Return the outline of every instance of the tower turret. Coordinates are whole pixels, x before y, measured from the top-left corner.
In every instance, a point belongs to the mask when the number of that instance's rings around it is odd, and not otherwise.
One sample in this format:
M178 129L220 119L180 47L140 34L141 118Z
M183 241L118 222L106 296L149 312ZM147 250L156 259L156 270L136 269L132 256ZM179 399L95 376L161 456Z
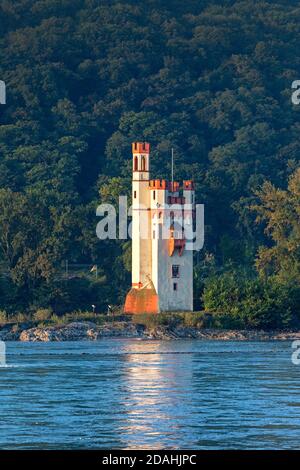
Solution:
M150 199L149 183L150 167L149 157L150 149L150 144L146 142L134 142L132 146L133 169L132 184L132 287L127 295L124 309L125 313L157 313L159 310L158 297L152 282L152 266L151 261L152 257L151 244L151 222Z
M149 174L150 168L149 164L150 144L146 142L132 142L133 165L133 180L140 181L149 181Z

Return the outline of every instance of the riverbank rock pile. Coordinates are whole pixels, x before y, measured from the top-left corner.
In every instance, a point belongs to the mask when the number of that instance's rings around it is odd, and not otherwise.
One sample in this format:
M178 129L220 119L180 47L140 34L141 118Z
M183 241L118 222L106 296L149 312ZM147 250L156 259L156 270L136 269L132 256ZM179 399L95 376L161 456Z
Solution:
M0 330L0 340L3 341L14 341L19 340L20 334L20 332L23 330L17 325L3 325Z
M94 340L98 339L98 334L97 327L94 323L88 322L73 322L65 326L42 327L31 328L23 331L20 335L20 341L40 341L44 342L51 341L71 341L90 340Z
M106 323L100 326L97 325L91 322L73 322L64 326L42 327L44 328L39 327L27 329L22 332L19 337L20 341L71 341L96 340L105 337L126 337L130 338L141 337L143 330L136 325L126 322L110 323Z
M101 338L136 338L158 340L193 339L206 340L239 341L256 341L287 340L291 341L295 339L300 339L300 331L269 331L247 330L230 330L204 329L191 327L162 325L150 328L129 321L107 322L101 325L91 322L83 321L81 322L73 322L66 325L47 326L43 327L38 326L34 327L29 323L0 325L0 340L5 341L47 342L52 341L72 341L95 340L101 340Z
M116 322L114 323L106 323L98 328L98 334L99 338L102 337L116 337L133 338L137 338L144 337L144 326L128 322Z

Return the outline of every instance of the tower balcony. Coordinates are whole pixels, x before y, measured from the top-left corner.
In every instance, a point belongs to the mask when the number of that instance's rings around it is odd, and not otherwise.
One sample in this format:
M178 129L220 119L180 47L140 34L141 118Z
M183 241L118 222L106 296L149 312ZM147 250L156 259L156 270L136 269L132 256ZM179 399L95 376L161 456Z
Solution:
M178 250L179 256L182 256L186 243L186 241L184 236L182 233L183 238L175 238L175 236L176 234L174 229L172 227L170 230L170 234L168 246L168 250L169 256L172 256L174 254L175 250Z

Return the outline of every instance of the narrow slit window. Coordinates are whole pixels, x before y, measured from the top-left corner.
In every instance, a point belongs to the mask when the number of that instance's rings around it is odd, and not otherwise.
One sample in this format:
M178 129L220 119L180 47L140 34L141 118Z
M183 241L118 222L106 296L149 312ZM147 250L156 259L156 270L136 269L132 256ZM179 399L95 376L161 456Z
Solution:
M173 283L173 291L177 291L177 283Z
M172 265L172 278L179 278L179 265Z
M174 228L174 212L172 212L174 211L170 212L170 229Z
M134 199L136 199L136 191L134 191Z
M156 198L156 192L154 189L153 194L153 200L157 199Z

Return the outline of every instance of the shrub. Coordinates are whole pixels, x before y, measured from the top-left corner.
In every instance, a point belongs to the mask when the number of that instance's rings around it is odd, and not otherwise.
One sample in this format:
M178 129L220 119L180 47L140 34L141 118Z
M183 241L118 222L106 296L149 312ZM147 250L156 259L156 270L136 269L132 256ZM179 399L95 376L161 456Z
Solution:
M12 322L21 323L30 321L30 316L23 313L18 313L10 317Z
M182 322L182 316L178 313L161 313L157 314L139 314L131 316L134 323L141 324L148 328L154 328L158 326L162 326L166 325L171 326L175 326Z
M211 325L212 328L223 329L240 329L245 328L245 323L242 319L237 317L233 314L232 313L226 314L219 314L221 313L213 315Z
M0 323L4 324L5 323L6 323L8 318L7 317L7 312L4 310L0 310Z
M183 314L183 322L185 326L189 327L193 327L202 328L208 326L207 323L207 317L205 312L188 312Z
M41 321L49 320L51 317L52 313L53 313L51 309L45 308L43 309L39 309L35 312L33 316L34 320Z
M55 314L53 314L50 319L50 322L55 325L63 325L67 323L67 319L66 316L59 316Z
M227 273L214 277L209 280L205 288L203 297L205 309L218 315L214 317L214 323L237 325L237 327L272 328L284 328L293 324L295 318L299 315L298 308L299 287L295 293L291 286L280 283L275 277L271 277L265 280L258 278L250 279L239 273Z
M95 313L88 311L76 311L74 312L68 313L63 316L64 318L67 322L80 321L88 321L100 324L104 322L106 316L102 314Z

